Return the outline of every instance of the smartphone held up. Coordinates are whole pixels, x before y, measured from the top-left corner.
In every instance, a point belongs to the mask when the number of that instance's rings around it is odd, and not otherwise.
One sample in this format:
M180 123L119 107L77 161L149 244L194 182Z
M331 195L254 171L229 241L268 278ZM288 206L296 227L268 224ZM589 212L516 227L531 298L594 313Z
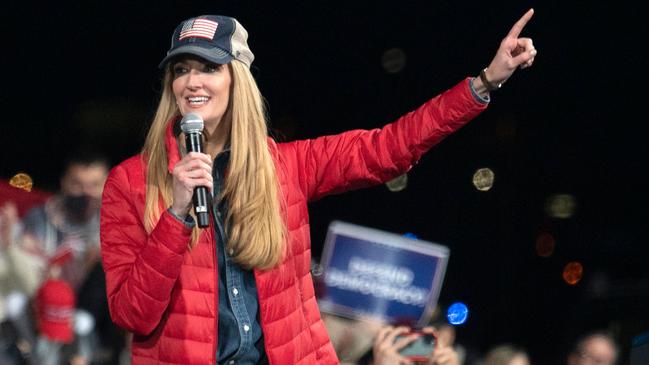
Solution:
M399 353L415 363L426 363L434 350L437 340L434 334L415 331L397 337L394 341L398 341L399 339L413 335L417 335L416 339L415 339L400 350Z

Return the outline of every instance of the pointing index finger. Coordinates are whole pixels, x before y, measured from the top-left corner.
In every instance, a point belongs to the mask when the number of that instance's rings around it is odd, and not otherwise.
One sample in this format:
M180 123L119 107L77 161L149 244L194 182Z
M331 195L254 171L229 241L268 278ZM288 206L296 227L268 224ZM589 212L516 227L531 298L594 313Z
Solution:
M517 38L529 20L530 20L534 13L534 9L530 9L514 24L509 33L508 36L509 37Z

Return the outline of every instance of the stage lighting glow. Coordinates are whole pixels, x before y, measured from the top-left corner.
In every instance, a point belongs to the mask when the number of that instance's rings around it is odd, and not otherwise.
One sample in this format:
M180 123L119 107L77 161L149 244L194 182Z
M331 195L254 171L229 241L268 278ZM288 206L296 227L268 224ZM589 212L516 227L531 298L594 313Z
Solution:
M583 275L583 267L581 263L577 262L570 262L564 267L563 274L563 278L566 283L570 285L575 285L582 279Z
M31 177L31 176L26 173L20 172L15 175L9 180L9 184L14 187L27 191L27 192L31 192L33 185L33 181Z
M403 234L403 236L411 239L417 240L418 238L418 236L413 233L409 232L407 232Z
M447 319L450 324L455 325L461 325L467 321L469 312L468 307L464 303L460 302L455 302L448 308L447 313Z
M393 192L397 192L403 190L407 187L408 178L407 173L399 176L385 183L389 190Z
M481 168L476 171L473 176L473 184L477 190L482 191L487 191L491 189L493 185L495 175L493 171L489 168Z
M545 232L539 235L536 240L536 252L538 256L545 257L549 257L553 254L555 247L556 242L554 238L551 233Z
M577 205L576 200L574 196L569 194L556 194L549 197L546 202L546 212L549 216L554 218L565 219L569 218L574 215Z
M406 56L403 50L399 48L393 48L385 51L382 56L381 62L383 67L386 72L390 74L394 74L400 72L405 67L406 61Z

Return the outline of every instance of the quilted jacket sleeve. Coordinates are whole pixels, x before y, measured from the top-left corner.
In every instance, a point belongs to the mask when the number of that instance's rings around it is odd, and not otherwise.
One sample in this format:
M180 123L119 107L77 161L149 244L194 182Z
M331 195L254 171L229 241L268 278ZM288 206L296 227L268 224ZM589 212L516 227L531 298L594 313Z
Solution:
M408 171L431 147L478 115L487 105L476 100L469 88L469 79L465 79L454 87L430 100L415 110L380 129L368 130L353 130L338 135L321 137L316 139L292 142L282 145L288 159L294 159L292 167L296 169L299 184L309 200L315 200L327 195L381 183Z
M125 168L120 165L112 170L105 185L101 211L101 246L103 267L106 275L107 295L111 317L116 324L137 334L146 335L152 332L158 325L170 301L170 295L179 275L184 255L190 240L191 230L165 211L149 236L144 229L141 216L137 213L133 200L137 195L131 191L132 186Z

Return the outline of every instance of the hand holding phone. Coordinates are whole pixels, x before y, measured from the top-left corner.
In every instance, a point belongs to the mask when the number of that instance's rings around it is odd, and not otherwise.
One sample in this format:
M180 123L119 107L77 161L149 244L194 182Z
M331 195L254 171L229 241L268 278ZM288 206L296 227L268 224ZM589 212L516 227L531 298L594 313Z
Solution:
M407 335L412 330L408 327L393 327L388 325L382 327L377 334L373 343L373 350L374 365L409 364L413 362L399 353L400 350L414 340L419 336L413 335ZM396 338L400 336L398 340Z
M399 354L414 362L426 362L434 351L437 340L435 336L431 333L426 333L418 331L411 331L410 333L396 337L395 341L397 341L401 338L415 335L416 338L399 350Z

